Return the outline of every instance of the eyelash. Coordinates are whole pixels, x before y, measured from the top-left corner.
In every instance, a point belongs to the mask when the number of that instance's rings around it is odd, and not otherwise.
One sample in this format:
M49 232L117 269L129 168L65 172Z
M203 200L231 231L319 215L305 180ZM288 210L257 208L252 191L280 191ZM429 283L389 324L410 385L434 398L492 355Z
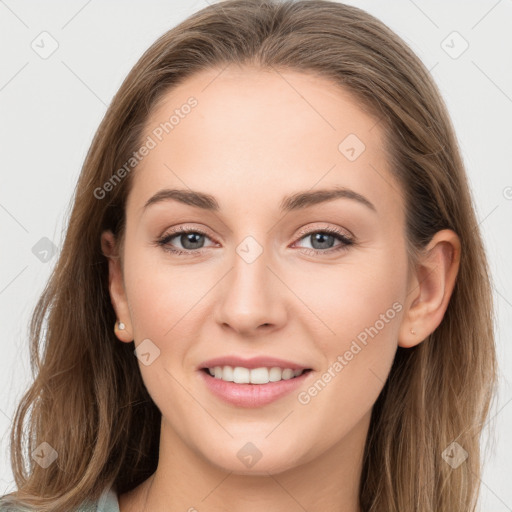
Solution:
M319 255L330 254L348 250L348 247L354 245L355 241L344 234L338 229L330 227L320 229L312 230L300 233L299 241L311 235L319 233L333 235L342 243L336 247L325 250L312 249L308 248L303 248L308 254ZM193 233L203 235L209 238L208 234L200 229L188 229L180 227L156 240L155 244L167 252L177 255L195 256L201 254L204 249L187 250L175 249L168 245L169 241L179 235L188 234Z

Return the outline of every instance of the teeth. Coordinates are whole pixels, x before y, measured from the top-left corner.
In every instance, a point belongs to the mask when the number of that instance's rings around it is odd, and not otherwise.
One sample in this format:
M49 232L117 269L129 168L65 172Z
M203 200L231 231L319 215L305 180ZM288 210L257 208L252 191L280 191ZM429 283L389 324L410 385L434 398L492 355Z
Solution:
M216 378L221 379L227 382L232 382L242 384L266 384L270 382L276 382L282 380L288 380L292 378L300 376L304 370L299 369L295 370L288 368L282 369L278 367L269 368L265 367L250 369L242 367L221 366L217 366L212 368L208 368L210 375Z

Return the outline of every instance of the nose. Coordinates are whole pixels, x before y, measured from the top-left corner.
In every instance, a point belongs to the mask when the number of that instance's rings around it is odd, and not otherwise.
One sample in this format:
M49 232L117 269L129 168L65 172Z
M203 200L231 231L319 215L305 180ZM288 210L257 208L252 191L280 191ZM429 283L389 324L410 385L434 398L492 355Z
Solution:
M276 275L276 271L270 268L264 251L253 261L248 261L235 252L233 259L233 266L217 288L217 307L215 311L215 320L224 330L228 329L246 337L256 336L264 332L268 333L281 328L285 323L287 318L286 295L287 288Z

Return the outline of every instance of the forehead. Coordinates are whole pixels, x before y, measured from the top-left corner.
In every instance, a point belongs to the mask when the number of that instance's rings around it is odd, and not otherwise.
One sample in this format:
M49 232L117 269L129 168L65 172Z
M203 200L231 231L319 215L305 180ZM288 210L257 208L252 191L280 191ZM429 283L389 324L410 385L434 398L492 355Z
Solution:
M190 77L166 93L146 121L143 140L152 139L153 147L137 166L131 195L138 205L159 189L173 187L190 188L218 195L226 194L225 201L235 194L243 200L254 201L275 195L276 202L286 193L318 186L340 185L366 191L368 195L373 195L375 203L383 202L375 188L391 182L384 144L384 135L377 121L354 96L327 79L309 73L229 67L204 71Z

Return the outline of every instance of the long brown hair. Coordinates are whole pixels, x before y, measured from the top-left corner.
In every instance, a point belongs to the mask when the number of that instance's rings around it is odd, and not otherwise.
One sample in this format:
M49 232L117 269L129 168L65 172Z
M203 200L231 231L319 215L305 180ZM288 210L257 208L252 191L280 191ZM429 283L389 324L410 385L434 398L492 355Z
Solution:
M35 379L17 407L11 434L11 463L18 490L4 498L5 503L34 506L41 511L69 512L83 500L97 497L106 486L114 486L118 493L128 492L150 476L157 468L161 414L145 389L131 344L119 343L112 330L116 318L109 297L107 261L100 248L100 233L109 228L118 236L123 234L125 205L135 169L99 199L98 191L141 145L142 130L149 114L166 92L199 70L220 69L229 64L312 73L331 80L354 95L365 109L373 114L386 136L391 166L403 191L406 210L406 233L411 263L439 229L453 229L461 239L460 268L453 293L441 325L414 349L398 348L389 377L373 408L359 493L364 512L466 512L475 510L481 468L480 437L496 386L493 308L490 275L481 236L456 138L445 106L427 69L405 43L381 22L358 8L322 0L228 0L206 7L163 35L147 50L127 76L101 122L85 160L73 199L74 203L60 257L32 316L30 336L31 364ZM444 461L442 452L454 441L470 455L456 470ZM30 455L44 441L59 454L54 463L44 469Z

